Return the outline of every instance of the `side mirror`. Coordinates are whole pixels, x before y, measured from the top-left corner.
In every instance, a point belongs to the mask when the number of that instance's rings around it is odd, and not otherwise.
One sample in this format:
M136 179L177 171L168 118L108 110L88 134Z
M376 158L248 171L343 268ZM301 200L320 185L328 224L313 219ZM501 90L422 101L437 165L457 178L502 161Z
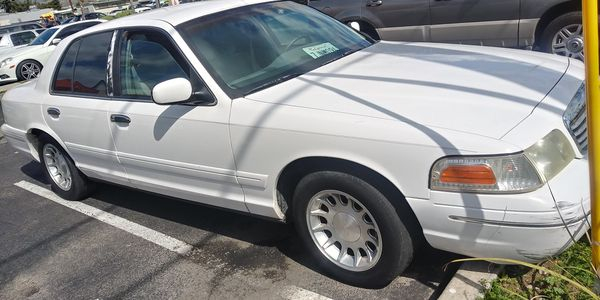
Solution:
M58 45L62 40L63 39L57 38L56 38L52 40L50 45Z
M182 78L176 78L164 81L156 85L152 90L152 100L156 103L160 105L172 104L179 103L186 101L192 96L192 86L189 80Z

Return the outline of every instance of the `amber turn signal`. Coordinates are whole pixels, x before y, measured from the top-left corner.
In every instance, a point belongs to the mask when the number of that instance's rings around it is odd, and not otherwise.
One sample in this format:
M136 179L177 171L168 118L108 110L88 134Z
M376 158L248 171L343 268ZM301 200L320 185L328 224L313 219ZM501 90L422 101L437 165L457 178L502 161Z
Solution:
M496 178L493 171L489 166L485 165L451 165L446 168L441 172L440 177L440 182L445 183L469 184L488 185L492 185L496 184Z

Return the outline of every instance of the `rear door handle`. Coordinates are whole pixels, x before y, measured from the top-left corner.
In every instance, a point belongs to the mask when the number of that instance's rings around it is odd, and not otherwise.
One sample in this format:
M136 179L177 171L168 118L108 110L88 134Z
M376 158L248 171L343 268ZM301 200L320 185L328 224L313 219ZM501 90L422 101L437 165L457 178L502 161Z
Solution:
M118 123L122 123L129 124L131 121L131 119L127 116L119 114L112 114L110 117L111 122Z
M60 110L59 109L54 107L51 107L47 109L48 116L49 115L54 118L58 118L60 114Z
M383 1L381 0L368 0L367 2L367 6L370 7L374 7L379 6L383 4Z

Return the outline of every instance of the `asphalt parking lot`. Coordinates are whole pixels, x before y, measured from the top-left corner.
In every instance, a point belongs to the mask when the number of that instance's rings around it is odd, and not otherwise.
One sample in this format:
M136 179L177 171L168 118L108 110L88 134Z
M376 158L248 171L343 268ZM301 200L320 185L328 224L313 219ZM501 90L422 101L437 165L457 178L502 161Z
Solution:
M444 272L444 265L459 256L425 247L405 274L383 289L371 290L352 287L338 282L320 274L316 265L306 254L291 226L106 184L99 184L96 194L81 202L84 206L83 213L55 202L42 175L40 165L25 154L17 152L9 146L4 138L0 138L0 299L64 299L150 298L241 299L428 299L436 298L456 267L452 265ZM126 224L125 228L141 228L158 239L181 242L191 248L182 255L142 235L136 235L97 219L114 220ZM4 120L0 112L0 124Z

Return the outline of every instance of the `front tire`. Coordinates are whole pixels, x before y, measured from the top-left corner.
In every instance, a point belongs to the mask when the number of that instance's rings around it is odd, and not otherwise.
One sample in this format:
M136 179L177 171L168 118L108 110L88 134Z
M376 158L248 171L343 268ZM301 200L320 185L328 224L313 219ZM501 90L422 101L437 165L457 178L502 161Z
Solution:
M28 80L34 79L38 77L42 69L42 65L38 62L33 60L26 60L18 64L16 72L17 78L19 81Z
M319 171L306 176L298 183L293 199L293 217L296 228L301 239L322 270L333 278L348 284L369 288L379 288L387 285L407 268L412 260L414 251L414 242L391 202L379 191L369 183L357 177L344 173L329 171Z
M93 190L93 183L82 173L76 167L73 161L63 148L53 139L46 135L40 136L40 147L38 151L45 176L51 184L51 188L54 193L67 200L81 200L86 198Z

